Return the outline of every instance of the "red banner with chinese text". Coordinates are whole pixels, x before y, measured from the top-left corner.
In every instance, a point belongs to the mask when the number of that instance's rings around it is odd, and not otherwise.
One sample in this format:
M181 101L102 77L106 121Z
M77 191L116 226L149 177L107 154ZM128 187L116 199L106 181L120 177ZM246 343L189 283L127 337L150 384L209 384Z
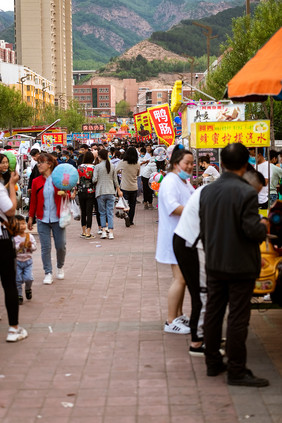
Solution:
M173 145L175 140L175 133L171 115L168 104L164 104L162 105L149 108L148 107L148 111L156 133L158 137L162 142L168 146Z

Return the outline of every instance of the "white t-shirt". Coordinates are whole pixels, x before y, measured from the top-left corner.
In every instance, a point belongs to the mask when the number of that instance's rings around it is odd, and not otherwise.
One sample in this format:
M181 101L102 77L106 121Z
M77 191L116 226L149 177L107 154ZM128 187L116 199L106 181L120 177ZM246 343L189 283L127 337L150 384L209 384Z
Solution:
M185 206L175 231L176 234L186 241L186 246L191 247L194 243L200 232L200 219L199 215L200 203L200 197L202 189L207 186L204 185L195 190L195 192L191 196ZM200 239L197 244L197 248L204 248Z
M186 183L181 180L179 176L172 172L169 172L161 182L158 199L158 207L159 221L156 254L156 260L161 263L174 264L178 264L173 250L173 239L174 231L179 221L180 217L171 213L179 206L185 206L187 202L194 190L193 186L188 182Z
M0 185L0 215L3 220L7 220L5 213L13 207L13 204L10 198L9 197L7 190L1 182ZM2 235L2 231L1 226L0 224L0 236Z
M210 165L203 173L205 175L211 176L215 179L217 179L220 175L220 174L215 167Z
M262 187L262 188L258 194L258 203L261 204L262 204L268 201L268 186L264 186L266 187ZM257 165L257 170L262 173L263 176L267 179L268 179L268 161L266 161ZM270 179L272 175L272 170L270 166Z

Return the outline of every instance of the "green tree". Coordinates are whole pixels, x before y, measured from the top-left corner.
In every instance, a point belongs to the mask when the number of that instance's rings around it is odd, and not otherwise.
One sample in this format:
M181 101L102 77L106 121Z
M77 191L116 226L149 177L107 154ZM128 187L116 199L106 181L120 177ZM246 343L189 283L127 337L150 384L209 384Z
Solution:
M59 126L66 128L68 132L74 132L81 131L81 125L85 122L85 118L83 110L81 110L81 107L77 101L73 100L74 101L69 102L68 107L66 110L58 108L53 105L47 105L43 108L39 114L39 116L36 121L36 124L39 125L45 124L46 125L50 124L59 118L60 120Z
M34 113L34 109L22 101L21 93L13 88L10 88L0 83L0 126L4 129L9 129L11 134L13 127L22 126L28 126L33 123Z
M116 116L123 117L128 117L128 116L130 112L130 107L129 103L124 100L121 100L120 102L116 104Z
M222 51L224 55L222 60L220 66L210 73L204 85L201 86L202 90L218 100L222 99L228 83L235 75L280 28L282 24L282 1L268 0L259 4L256 9L253 17L245 16L234 19L232 23L232 36L228 37L227 42L221 46ZM269 118L270 112L270 102L269 100L262 105L247 104L246 111L246 119L263 118ZM282 139L282 123L281 119L282 113L282 102L274 101L274 127L276 139ZM194 99L205 98L203 95L195 94Z

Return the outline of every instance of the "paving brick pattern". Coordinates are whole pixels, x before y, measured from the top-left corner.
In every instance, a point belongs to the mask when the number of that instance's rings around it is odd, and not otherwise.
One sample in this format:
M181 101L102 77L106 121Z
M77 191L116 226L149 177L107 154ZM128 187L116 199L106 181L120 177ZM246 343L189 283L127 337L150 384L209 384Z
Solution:
M67 257L65 267L65 281L55 280L54 285L46 286L42 284L43 274L39 248L34 254L34 272L33 299L29 302L25 300L20 309L20 323L29 331L29 338L16 344L6 344L7 319L2 294L0 300L0 398L0 423L8 423L232 423L240 422L267 423L282 423L282 343L281 339L282 319L282 310L272 310L265 312L253 311L248 343L249 365L255 373L270 379L271 386L264 389L227 387L224 374L212 379L206 376L203 358L189 356L188 351L190 336L163 334L163 323L166 319L167 301L167 292L171 282L171 272L169 266L157 264L154 259L157 230L157 211L145 210L138 204L135 227L125 228L123 220L116 219L115 240L101 240L97 237L92 240L79 239L80 223L74 221L67 229ZM189 315L190 304L188 293L185 300L185 312Z

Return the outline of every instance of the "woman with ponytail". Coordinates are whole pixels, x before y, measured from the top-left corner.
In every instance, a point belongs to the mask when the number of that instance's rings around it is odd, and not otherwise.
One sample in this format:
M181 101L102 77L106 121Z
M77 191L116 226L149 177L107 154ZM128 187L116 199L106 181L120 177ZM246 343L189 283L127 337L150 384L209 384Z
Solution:
M171 156L169 172L165 177L160 186L158 201L159 222L156 255L156 260L161 263L170 264L172 269L173 281L168 293L168 317L164 327L164 331L169 333L184 334L190 333L189 322L182 309L186 285L173 250L173 238L174 232L185 205L190 197L194 190L189 181L193 171L193 155L181 145L177 145L174 149Z
M108 158L108 152L106 149L99 150L98 155L100 162L95 168L94 171L93 182L97 183L95 192L98 204L98 209L100 214L100 218L102 229L101 239L107 238L106 225L108 221L109 239L114 239L113 228L114 228L113 223L115 196L116 189L119 196L122 196L122 192L121 192L114 167L110 162Z

